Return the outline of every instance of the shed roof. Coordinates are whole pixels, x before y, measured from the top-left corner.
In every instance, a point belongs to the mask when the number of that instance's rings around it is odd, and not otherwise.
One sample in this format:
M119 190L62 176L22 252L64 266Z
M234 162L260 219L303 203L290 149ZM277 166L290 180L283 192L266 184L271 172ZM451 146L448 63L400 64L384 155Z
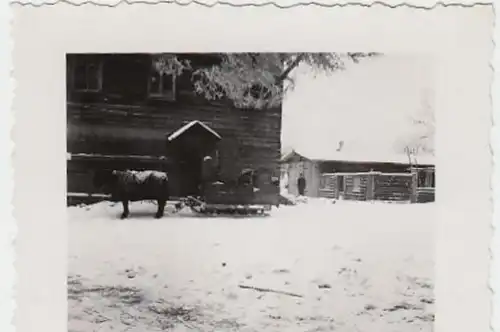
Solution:
M198 120L194 120L184 125L172 133L168 135L168 141L172 141L188 131L196 127L200 127L211 134L215 137L220 140L222 137L215 131L207 125L204 123Z
M410 164L410 161L407 154L399 153L392 153L388 150L384 151L374 149L360 148L356 149L356 147L349 149L344 142L344 148L339 151L335 149L327 150L321 148L313 149L296 149L284 156L281 161L285 163L289 161L296 156L313 161L334 161L343 162L366 163L381 163L404 164ZM435 163L434 156L426 154L428 155L415 156L411 156L411 164L420 165L434 165Z

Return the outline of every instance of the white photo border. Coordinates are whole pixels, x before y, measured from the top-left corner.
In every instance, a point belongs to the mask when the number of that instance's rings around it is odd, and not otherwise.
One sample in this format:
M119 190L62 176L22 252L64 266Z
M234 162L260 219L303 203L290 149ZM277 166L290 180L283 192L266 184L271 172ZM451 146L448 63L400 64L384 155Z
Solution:
M491 133L492 110L490 93L493 71L490 65L494 47L492 38L493 12L491 5L480 5L466 8L438 6L431 10L421 10L408 7L389 8L379 4L371 7L349 6L332 9L310 6L282 10L271 7L256 7L243 10L229 6L213 8L199 6L157 5L121 5L116 7L78 6L62 4L36 8L13 4L14 76L16 86L14 103L15 125L13 131L14 151L14 217L17 223L16 256L17 279L16 286L17 307L15 321L17 331L67 331L66 277L67 237L65 196L66 180L65 53L78 52L282 51L363 51L429 53L437 58L437 181L438 222L436 278L436 314L435 331L490 331L489 249L493 206L491 184L499 181L492 177L492 155L490 137L499 138L498 131ZM191 27L175 34L165 33L179 29L178 21ZM473 174L472 181L460 181L466 173ZM300 20L308 24L295 24Z

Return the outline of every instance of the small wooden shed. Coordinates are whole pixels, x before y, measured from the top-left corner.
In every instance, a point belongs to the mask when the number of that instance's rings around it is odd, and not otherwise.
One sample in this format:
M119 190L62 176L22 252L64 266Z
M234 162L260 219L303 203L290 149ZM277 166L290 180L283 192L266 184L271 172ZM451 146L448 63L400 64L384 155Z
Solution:
M200 195L200 187L202 180L202 164L205 157L210 156L216 165L219 165L218 156L218 144L222 137L217 132L201 121L195 120L187 123L176 130L166 135L166 153L172 158L171 177L172 185L181 196L196 195Z

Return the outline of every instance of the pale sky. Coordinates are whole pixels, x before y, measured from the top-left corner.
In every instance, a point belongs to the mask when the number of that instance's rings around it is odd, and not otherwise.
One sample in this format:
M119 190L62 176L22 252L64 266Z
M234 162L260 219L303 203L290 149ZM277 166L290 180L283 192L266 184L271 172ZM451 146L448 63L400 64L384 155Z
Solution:
M390 146L407 136L414 126L410 118L422 111L424 94L433 90L432 67L432 59L421 55L383 55L385 56L364 60L358 64L346 63L346 70L327 75L323 74L312 77L311 70L303 65L294 72L296 83L295 89L288 92L283 101L282 142L283 148L308 149L312 146L323 149L337 148L339 140L353 141L368 150L373 146Z

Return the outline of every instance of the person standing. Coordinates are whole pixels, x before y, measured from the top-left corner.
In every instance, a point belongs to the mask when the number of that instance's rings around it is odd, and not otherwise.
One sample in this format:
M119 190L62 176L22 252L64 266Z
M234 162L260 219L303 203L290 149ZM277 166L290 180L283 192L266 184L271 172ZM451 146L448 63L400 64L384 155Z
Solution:
M299 194L299 196L304 196L306 187L306 180L303 173L302 172L297 181L297 185Z

